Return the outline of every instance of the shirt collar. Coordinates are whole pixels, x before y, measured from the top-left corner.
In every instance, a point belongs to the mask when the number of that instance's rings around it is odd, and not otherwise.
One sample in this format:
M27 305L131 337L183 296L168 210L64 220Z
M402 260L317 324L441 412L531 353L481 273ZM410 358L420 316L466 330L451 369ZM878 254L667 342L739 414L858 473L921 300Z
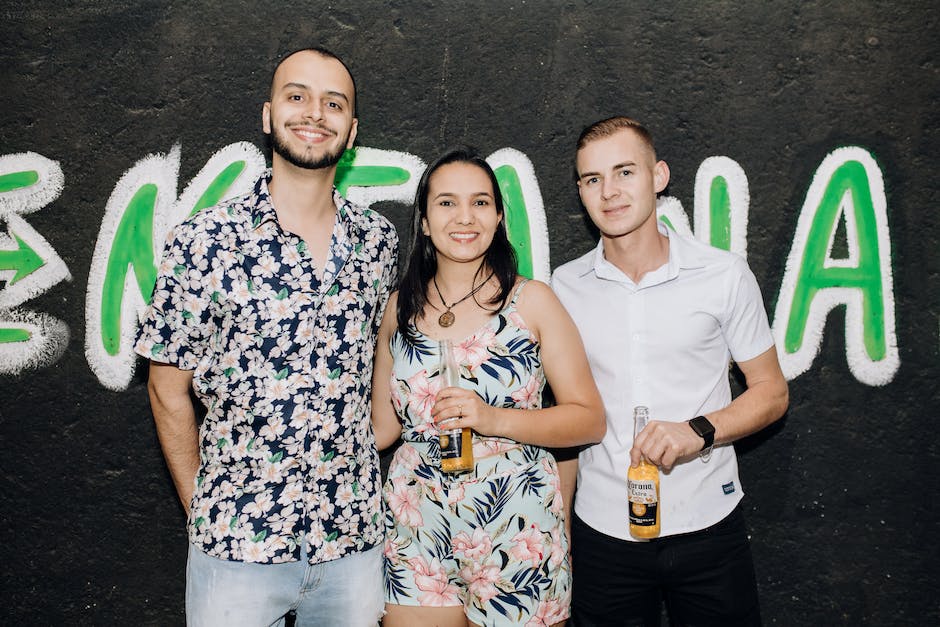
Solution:
M645 275L641 281L642 285L654 284L673 279L678 275L680 270L686 270L701 267L705 265L704 261L698 253L695 243L677 233L660 219L657 223L657 227L660 233L667 237L669 241L669 250L667 264ZM604 279L622 281L627 277L604 257L603 239L601 239L595 248L590 262L583 267L580 276L584 276L592 272L599 278Z
M269 185L273 173L269 167L256 182L253 190L254 202L251 208L251 219L252 229L256 231L264 225L270 222L277 224L277 216L270 196ZM333 190L333 202L336 207L340 222L357 233L365 229L366 217L362 209L358 207L342 196L334 185Z

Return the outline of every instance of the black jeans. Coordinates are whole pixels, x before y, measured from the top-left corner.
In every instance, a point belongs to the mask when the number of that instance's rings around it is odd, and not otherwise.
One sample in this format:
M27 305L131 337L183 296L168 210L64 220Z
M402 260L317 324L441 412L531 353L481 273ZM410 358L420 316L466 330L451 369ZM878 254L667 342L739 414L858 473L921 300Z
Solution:
M572 521L573 577L572 626L577 627L639 626L656 627L660 625L661 606L664 601L672 627L713 626L760 626L761 621L754 569L743 515L738 505L724 520L699 532L659 538L645 542L631 542L608 536L595 530L575 516Z

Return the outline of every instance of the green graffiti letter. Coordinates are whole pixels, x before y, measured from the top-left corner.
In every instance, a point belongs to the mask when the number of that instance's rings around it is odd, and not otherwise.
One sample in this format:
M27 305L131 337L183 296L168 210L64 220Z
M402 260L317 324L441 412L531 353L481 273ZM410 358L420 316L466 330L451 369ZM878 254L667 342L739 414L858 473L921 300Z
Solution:
M515 168L508 166L501 166L494 169L503 199L507 231L510 242L515 250L518 261L518 270L521 275L530 278L534 277L533 266L530 227L527 209L520 181Z
M345 197L350 187L364 187L401 185L409 180L410 174L408 170L394 166L382 166L354 165L356 149L348 149L344 153L337 167L335 182L337 190Z
M730 251L731 243L731 223L730 216L731 206L727 180L723 177L717 175L711 182L709 209L710 215L710 245Z
M115 234L107 264L102 290L101 313L101 340L107 352L113 356L120 351L120 321L124 287L129 265L133 266L135 278L140 291L148 302L156 280L152 232L155 203L158 189L155 184L145 184L139 188L131 200L122 216Z
M883 182L880 170L868 153L859 148L844 148L831 153L820 167L807 195L790 255L775 319L775 331L785 372L792 377L808 369L819 347L826 316L837 305L846 305L846 348L850 369L861 382L880 386L891 380L898 366L888 232ZM835 232L844 232L848 243L840 248L849 250L848 258L833 258Z
M28 170L26 171L14 172L2 175L0 175L0 193L3 193L31 186L37 183L40 179L38 171Z

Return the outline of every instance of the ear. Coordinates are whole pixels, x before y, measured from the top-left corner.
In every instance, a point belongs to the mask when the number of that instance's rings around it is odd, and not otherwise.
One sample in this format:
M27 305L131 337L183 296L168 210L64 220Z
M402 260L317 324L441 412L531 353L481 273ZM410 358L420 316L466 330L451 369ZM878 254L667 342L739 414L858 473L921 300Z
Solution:
M271 134L270 107L271 102L265 102L263 106L262 113L262 127L265 134Z
M421 229L424 236L428 236L430 235L429 230L427 219L426 217L425 217L421 219Z
M346 147L348 149L352 148L357 135L358 125L358 118L353 118L350 130L349 138Z
M662 192L666 187L670 178L670 173L669 168L665 161L658 161L654 167L654 180L656 193Z

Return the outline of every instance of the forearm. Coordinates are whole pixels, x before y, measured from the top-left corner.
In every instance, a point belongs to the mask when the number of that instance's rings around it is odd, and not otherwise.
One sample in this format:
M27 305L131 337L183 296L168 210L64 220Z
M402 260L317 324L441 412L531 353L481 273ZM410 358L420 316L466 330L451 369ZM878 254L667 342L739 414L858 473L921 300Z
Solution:
M603 437L606 428L604 414L596 408L578 403L566 403L543 409L515 409L493 408L495 415L493 432L485 434L540 446L557 448L577 446L599 442Z
M715 444L723 444L730 443L759 431L779 419L784 413L788 405L788 390L785 382L766 381L752 385L724 409L708 413L706 416L715 427Z
M402 430L401 425L396 418L388 419L379 419L373 413L372 426L377 449L381 451L393 445L399 439Z
M169 394L151 385L150 390L151 405L158 436L165 459L184 510L188 515L192 499L195 479L200 464L198 434L194 408L189 395Z

